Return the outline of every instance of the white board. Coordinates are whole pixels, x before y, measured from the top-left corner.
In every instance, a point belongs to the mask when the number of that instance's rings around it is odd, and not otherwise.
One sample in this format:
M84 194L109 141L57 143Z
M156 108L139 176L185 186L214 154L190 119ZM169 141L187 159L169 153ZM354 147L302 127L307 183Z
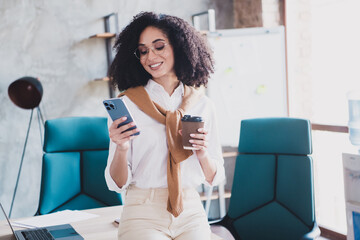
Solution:
M207 36L214 53L215 65L215 73L212 75L208 85L207 92L208 96L212 99L216 106L221 142L223 146L237 146L239 141L240 123L242 119L261 117L280 117L287 116L287 99L284 27L280 26L275 28L252 28L220 30Z

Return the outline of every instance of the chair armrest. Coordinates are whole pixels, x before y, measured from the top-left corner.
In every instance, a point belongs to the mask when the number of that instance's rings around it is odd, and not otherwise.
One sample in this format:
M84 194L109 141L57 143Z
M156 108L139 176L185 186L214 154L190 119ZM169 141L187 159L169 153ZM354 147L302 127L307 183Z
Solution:
M299 239L301 240L313 240L319 237L321 233L321 232L316 222L315 222L312 230L308 233L304 235Z

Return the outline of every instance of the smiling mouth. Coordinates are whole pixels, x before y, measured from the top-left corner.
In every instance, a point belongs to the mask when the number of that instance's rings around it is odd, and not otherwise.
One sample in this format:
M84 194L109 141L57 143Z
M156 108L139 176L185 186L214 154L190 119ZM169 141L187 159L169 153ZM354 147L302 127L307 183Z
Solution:
M160 63L152 64L154 65L150 65L148 66L152 69L157 69L162 63L161 61Z

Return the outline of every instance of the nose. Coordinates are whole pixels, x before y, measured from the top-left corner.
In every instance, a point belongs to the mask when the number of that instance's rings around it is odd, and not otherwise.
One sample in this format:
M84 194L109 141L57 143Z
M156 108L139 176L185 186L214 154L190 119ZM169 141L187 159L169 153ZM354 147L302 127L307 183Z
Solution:
M156 57L158 55L155 54L155 50L150 48L148 53L148 57L147 55L148 59L152 59Z

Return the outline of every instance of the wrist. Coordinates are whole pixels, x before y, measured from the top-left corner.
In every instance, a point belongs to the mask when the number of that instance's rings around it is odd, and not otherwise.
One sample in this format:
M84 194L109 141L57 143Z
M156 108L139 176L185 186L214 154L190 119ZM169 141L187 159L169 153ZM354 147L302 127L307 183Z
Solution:
M130 147L126 146L117 145L116 150L116 152L122 154L126 154L129 148Z
M196 151L197 157L200 162L208 161L209 159L209 155L207 151L205 150L199 150L201 151Z

